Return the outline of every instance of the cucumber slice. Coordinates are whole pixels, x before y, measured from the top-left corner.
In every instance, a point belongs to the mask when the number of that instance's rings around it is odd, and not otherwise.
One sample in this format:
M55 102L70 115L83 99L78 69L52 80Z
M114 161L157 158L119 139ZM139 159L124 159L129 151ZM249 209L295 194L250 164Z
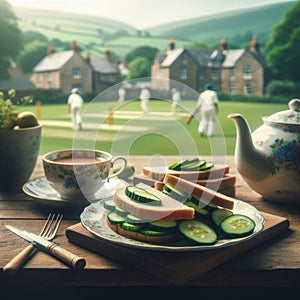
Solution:
M188 201L189 201L195 204L199 207L200 207L204 208L210 212L217 207L217 206L210 204L203 203L200 199L192 195L190 195L189 199L188 197Z
M179 171L183 170L183 169L186 165L193 164L199 162L199 158L196 158L192 159L186 159L174 162L168 166L169 169Z
M213 210L211 214L211 217L214 223L218 226L220 226L221 222L227 217L233 215L233 212L230 210L221 208L217 208Z
M182 161L178 161L171 163L168 167L168 169L173 170L180 170L181 166L184 161L185 160L180 160Z
M173 230L177 227L178 223L176 220L165 221L161 221L157 220L158 221L153 221L148 224L151 229L161 231L169 231Z
M183 220L185 221L180 221L178 226L179 230L187 239L196 244L209 245L216 243L217 239L217 234L214 229L213 229L209 226L199 221L195 220Z
M128 212L116 206L115 205L115 210L114 210L117 214L125 217L128 213Z
M152 230L150 229L143 229L139 231L142 234L149 236L162 236L167 235L170 233L167 231Z
M205 208L203 208L191 201L186 201L184 204L190 207L194 208L194 209L197 213L202 215L207 216L210 214L210 211Z
M105 208L110 211L114 211L115 209L115 203L113 199L108 200L104 201L103 206Z
M132 198L133 196L133 192L137 189L138 189L137 187L133 186L127 186L125 189L125 193L128 197Z
M247 236L251 234L254 230L256 225L254 221L250 218L244 215L238 214L234 214L232 215L227 217L221 222L220 226L222 230L227 236L231 238L235 238Z
M142 225L133 224L125 222L121 224L122 228L125 230L136 232L138 232L142 227Z
M134 186L127 186L125 189L125 194L132 199L136 201L141 203L145 203L151 205L157 206L161 205L161 201L158 197L142 188Z
M206 164L206 161L204 160L197 160L199 161L195 162L182 166L181 170L184 171L197 171Z
M148 223L148 221L135 216L131 214L128 214L126 217L126 222L132 224L147 223Z
M205 164L199 168L199 171L203 171L208 170L212 168L213 168L214 164L214 162L206 162L206 164Z
M188 194L177 189L167 184L165 184L163 188L163 193L164 193L172 197L173 198L182 202L182 201L186 201L188 197Z
M112 212L107 215L107 217L108 219L111 224L123 224L121 223L125 222L125 217L117 214L116 212Z

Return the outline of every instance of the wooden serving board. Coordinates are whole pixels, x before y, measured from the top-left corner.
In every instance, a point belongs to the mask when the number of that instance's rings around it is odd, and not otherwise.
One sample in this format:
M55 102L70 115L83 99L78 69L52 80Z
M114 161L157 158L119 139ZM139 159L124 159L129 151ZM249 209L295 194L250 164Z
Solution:
M106 241L94 235L87 230L79 223L69 227L66 230L66 235L69 240L74 243L102 255L122 263L136 267L144 271L171 281L177 283L182 283L191 280L225 262L273 237L289 228L289 221L285 218L265 213L261 213L265 218L265 225L263 231L253 238L242 242L236 245L214 250L186 252L170 252L147 250L123 246L119 245L115 243Z

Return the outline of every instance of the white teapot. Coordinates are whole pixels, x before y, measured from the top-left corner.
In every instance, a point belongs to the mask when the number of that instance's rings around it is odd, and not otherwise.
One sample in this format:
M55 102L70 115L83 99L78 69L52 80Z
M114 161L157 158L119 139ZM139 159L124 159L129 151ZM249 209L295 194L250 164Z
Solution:
M283 203L300 203L300 99L294 99L289 102L289 110L282 111L274 114L268 117L263 117L263 125L258 128L251 134L249 126L247 122L242 115L234 113L227 116L234 121L237 131L237 135L234 159L237 170L246 182L253 190L262 195L265 199Z

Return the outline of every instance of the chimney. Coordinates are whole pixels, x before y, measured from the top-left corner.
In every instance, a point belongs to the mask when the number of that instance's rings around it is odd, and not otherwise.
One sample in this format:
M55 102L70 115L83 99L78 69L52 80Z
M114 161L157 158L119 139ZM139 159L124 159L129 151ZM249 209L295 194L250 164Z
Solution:
M105 53L106 60L110 62L111 58L111 54L110 50L108 46L106 46Z
M250 51L255 52L259 52L259 42L258 44L256 36L253 36L253 37L249 44Z
M124 67L128 68L128 63L126 59L124 57L123 63Z
M221 52L225 50L227 50L227 43L225 39L226 38L222 38L219 43L219 51Z
M54 46L50 44L48 47L47 51L47 55L50 55L54 53L55 51L54 47L52 47Z
M71 44L71 50L73 50L75 52L79 50L78 46L77 45L76 41L73 41Z
M90 57L91 59L90 55L90 52L87 52L86 55L85 59L87 63L90 63Z
M175 43L174 38L171 38L169 43L168 46L168 50L174 50L175 48Z

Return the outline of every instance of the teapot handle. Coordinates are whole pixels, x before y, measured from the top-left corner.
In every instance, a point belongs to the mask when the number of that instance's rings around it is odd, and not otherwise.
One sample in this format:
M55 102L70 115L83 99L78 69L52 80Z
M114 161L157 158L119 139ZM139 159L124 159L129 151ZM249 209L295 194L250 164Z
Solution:
M299 113L300 109L300 100L298 99L293 99L289 101L289 105L288 103L290 109L294 111L298 111Z

